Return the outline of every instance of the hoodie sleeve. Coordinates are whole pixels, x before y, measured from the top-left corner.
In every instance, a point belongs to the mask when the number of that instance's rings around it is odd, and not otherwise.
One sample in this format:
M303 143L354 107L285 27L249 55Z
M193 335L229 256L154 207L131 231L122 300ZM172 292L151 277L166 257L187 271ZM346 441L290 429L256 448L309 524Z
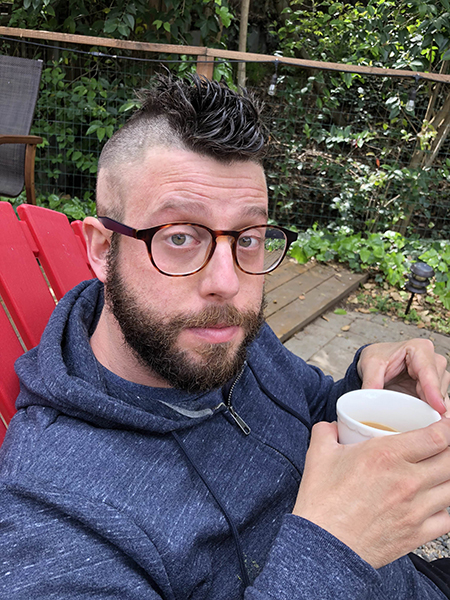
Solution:
M444 600L445 597L429 579L417 571L409 559L405 557L378 570L374 569L338 539L316 525L300 517L293 515L286 515L265 567L252 586L246 590L245 600L328 600Z
M48 490L44 494L16 485L0 485L0 598L11 600L46 600L53 598L68 600L113 600L146 600L175 599L162 562L156 550L149 549L149 540L138 527L112 507L93 503L82 510L76 508L74 503L65 502L64 495ZM155 574L153 579L148 573Z

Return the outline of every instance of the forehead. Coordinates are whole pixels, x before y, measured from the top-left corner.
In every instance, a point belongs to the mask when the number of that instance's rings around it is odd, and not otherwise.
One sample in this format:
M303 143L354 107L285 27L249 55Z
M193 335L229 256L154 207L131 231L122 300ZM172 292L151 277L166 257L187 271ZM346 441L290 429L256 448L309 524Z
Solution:
M237 161L229 164L185 150L161 148L153 148L146 154L142 163L132 165L126 175L126 223L137 228L147 227L177 220L194 220L217 228L234 227L239 225L238 221L247 220L248 224L263 223L267 218L267 189L263 168L254 162L246 161ZM231 225L230 221L236 221L237 225Z

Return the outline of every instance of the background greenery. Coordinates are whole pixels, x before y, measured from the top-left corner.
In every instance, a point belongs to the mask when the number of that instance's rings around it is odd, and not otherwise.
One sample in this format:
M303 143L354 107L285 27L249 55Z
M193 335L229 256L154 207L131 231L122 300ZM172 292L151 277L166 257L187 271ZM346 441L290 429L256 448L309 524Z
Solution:
M357 269L369 269L394 285L403 286L405 272L412 260L425 260L438 272L433 290L443 305L450 309L449 251L450 225L450 99L448 84L431 84L413 74L420 71L447 72L450 55L450 0L373 0L345 2L321 1L253 0L249 20L249 50L307 59L412 70L408 79L356 75L337 71L300 69L278 64L276 96L266 95L274 66L247 64L247 85L265 104L266 117L271 136L270 152L265 165L270 193L270 214L273 221L297 228L302 234L292 253L297 259L340 260ZM145 84L161 63L177 73L195 72L195 59L171 55L151 56L142 53L63 44L33 43L2 38L0 52L44 60L42 83L32 131L45 139L37 154L36 181L39 202L77 219L94 212L95 175L100 148L136 106L133 90ZM235 0L116 0L113 4L100 1L21 0L2 3L1 24L13 26L121 39L199 45L237 49L240 4ZM234 84L237 64L217 61L214 77Z

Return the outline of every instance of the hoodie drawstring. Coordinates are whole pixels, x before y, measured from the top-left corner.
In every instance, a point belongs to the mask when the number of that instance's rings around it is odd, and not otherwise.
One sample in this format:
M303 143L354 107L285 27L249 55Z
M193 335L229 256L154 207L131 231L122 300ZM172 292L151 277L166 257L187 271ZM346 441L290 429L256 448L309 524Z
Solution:
M230 528L235 545L239 562L242 579L245 588L250 585L250 579L245 564L245 560L239 533L235 524L221 500L204 474L198 466L177 432L172 431L172 435L188 462L193 468L212 496L222 512ZM277 405L297 419L311 432L311 426L305 419L305 418L292 408L284 403L273 395L264 385L256 374L249 362L246 363L250 369L261 391ZM226 397L229 393L231 385L224 387L223 392Z
M196 472L216 502L223 514L230 528L235 545L239 562L242 580L246 589L250 584L250 579L245 564L244 555L241 542L237 528L227 510L213 488L211 484L196 464L193 458L176 431L172 431L172 435L188 462Z

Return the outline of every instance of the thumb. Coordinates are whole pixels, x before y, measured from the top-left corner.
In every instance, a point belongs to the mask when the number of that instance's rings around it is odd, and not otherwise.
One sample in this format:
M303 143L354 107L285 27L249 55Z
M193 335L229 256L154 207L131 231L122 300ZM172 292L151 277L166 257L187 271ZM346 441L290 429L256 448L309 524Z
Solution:
M321 447L333 445L338 443L338 430L336 421L332 423L324 422L320 422L313 426L311 434L311 438L310 447Z

